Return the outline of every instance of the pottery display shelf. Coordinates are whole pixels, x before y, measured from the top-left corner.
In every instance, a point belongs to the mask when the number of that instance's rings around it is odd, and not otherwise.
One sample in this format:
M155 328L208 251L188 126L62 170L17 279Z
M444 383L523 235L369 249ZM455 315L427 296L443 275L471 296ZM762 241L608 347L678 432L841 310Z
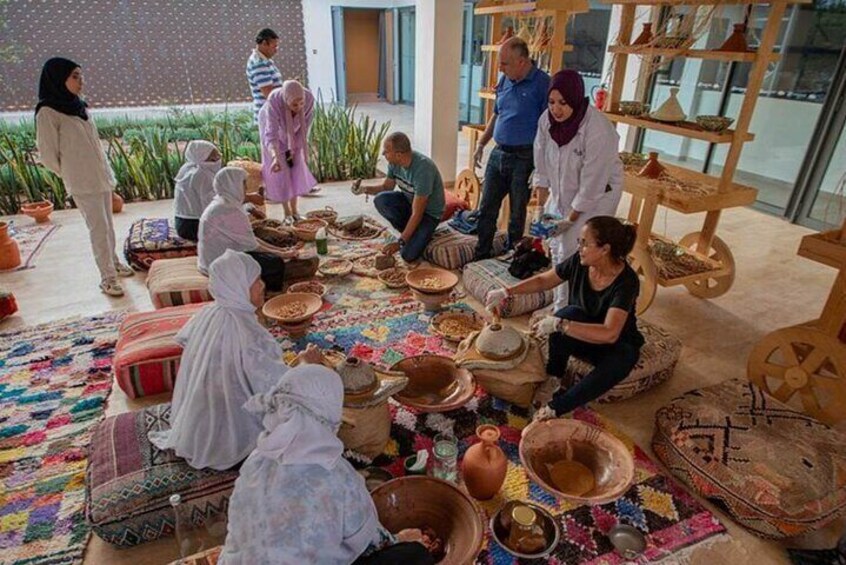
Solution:
M683 285L694 295L703 298L715 298L727 292L735 280L735 263L730 248L716 234L722 209L753 204L757 198L757 189L733 182L744 144L755 139L749 128L768 65L779 58L774 49L788 5L810 3L810 0L599 0L603 3L620 7L620 22L618 45L607 48L614 56L610 86L603 110L611 122L727 146L726 155L720 176L712 176L663 163L667 177L658 180L639 177L636 169L627 168L624 180L624 190L632 195L628 219L638 224L638 239L630 259L641 280L641 293L637 309L640 314L650 306L659 286ZM626 69L631 55L653 60L684 57L735 63L742 62L751 64L746 89L733 128L718 132L707 131L691 121L661 122L646 116L623 115L619 110L625 84ZM673 6L688 5L694 14L700 7L718 4L769 4L769 9L755 50L730 50L730 46L746 42L737 40L738 26L721 48L712 50L655 47L637 37L635 31L636 10L638 6ZM684 214L705 213L701 230L681 237L677 244L652 232L658 206L663 206ZM636 32L651 37L653 23ZM641 76L640 80L648 80L649 76Z

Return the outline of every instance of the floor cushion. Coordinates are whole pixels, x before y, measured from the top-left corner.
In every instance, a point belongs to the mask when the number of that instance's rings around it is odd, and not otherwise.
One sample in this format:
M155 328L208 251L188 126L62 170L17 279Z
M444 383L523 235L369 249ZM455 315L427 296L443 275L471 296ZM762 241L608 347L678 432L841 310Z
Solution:
M155 261L149 271L146 282L151 300L155 308L159 308L204 302L214 300L208 290L208 277L199 272L196 257L186 257L174 259L163 259Z
M510 263L492 259L488 259L468 264L464 269L462 279L465 290L484 304L487 293L491 290L517 284L521 281L513 276L507 271ZM534 311L544 307L553 302L553 291L546 291L519 295L509 297L500 311L501 317L511 317Z
M197 254L197 243L179 238L175 228L167 218L146 218L135 221L131 226L124 245L124 255L129 264L139 270L148 270L154 261L160 259L194 256Z
M138 398L172 391L179 366L183 348L173 340L176 335L195 313L205 307L204 303L164 308L150 312L132 313L126 316L120 327L113 362L113 368L118 385L131 398Z
M671 471L695 491L726 511L734 519L757 535L775 539L796 536L819 528L846 511L846 435L778 401L744 379L733 379L717 385L691 391L677 398L657 412L653 447L656 454Z
M609 403L627 399L654 387L671 378L679 359L682 347L681 341L665 330L638 318L637 325L645 340L637 363L628 376L596 401L603 403ZM570 359L563 383L576 384L594 368L592 364L575 356ZM548 362L548 339L542 339L541 348L544 364ZM530 325L535 321L532 317Z
M105 419L95 428L89 449L89 460L86 476L86 518L96 534L110 544L126 547L172 535L174 531L174 513L168 498L174 494L181 494L182 504L190 507L193 526L201 526L222 512L226 512L237 472L194 469L170 450L162 451L151 444L147 437L148 432L169 429L170 404L160 404L132 413L125 413Z
M437 228L424 253L424 259L445 269L454 270L460 269L473 259L478 238L474 235L463 234L446 225L442 225ZM507 235L503 232L498 232L494 238L492 252L497 255L503 252Z

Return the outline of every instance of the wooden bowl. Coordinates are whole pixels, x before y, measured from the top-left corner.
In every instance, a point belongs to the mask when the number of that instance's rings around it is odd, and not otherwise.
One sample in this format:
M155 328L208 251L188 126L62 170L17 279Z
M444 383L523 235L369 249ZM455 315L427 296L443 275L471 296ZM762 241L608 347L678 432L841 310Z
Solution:
M482 546L485 530L480 511L473 500L466 493L447 481L427 476L407 476L391 480L377 487L371 492L381 524L394 534L406 528L431 528L443 542L446 553L439 563L443 565L465 565L474 561Z
M493 538L505 551L517 557L528 559L536 559L547 557L557 546L560 540L560 528L554 517L546 510L540 506L527 501L510 500L497 510L490 520L490 530ZM536 553L523 553L510 547L508 541L511 524L511 511L518 505L528 506L534 511L537 517L537 522L544 532L546 540L546 546L543 550Z
M331 207L328 206L323 209L314 210L306 213L306 218L311 219L318 219L322 220L326 222L330 225L334 224L338 217L338 213Z
M452 411L464 405L472 398L475 391L475 381L470 371L457 367L452 359L444 356L425 354L404 359L392 365L391 370L403 373L410 379L405 389L393 396L397 401L426 413Z
M265 302L262 309L264 316L281 324L298 324L306 321L312 318L322 307L323 301L321 297L315 294L309 293L287 293L276 296ZM306 308L305 312L301 314L288 316L279 314L278 311L281 307L292 304L297 302L304 303Z
M310 293L315 294L321 297L324 297L327 291L327 286L316 280L309 280L292 284L287 288L287 293Z
M311 218L297 221L293 225L293 230L296 235L304 241L314 241L320 228L327 228L328 224L326 221L315 218Z
M406 281L411 288L425 294L441 294L449 292L458 284L460 278L456 274L446 270L437 268L419 268L408 272L406 276Z
M353 268L353 264L351 261L344 259L327 259L329 260L322 261L318 268L318 271L325 276L332 277L342 277L351 273Z
M520 458L530 478L555 496L576 503L598 505L616 500L628 490L634 478L634 460L632 454L622 441L605 430L578 420L568 418L547 420L534 422L524 429L519 447ZM571 460L582 464L592 472L595 483L591 490L579 496L563 492L555 487L551 479L548 466L564 460Z
M43 201L25 203L21 205L21 212L26 215L31 217L38 223L44 223L48 221L50 215L54 209L53 203L44 199Z

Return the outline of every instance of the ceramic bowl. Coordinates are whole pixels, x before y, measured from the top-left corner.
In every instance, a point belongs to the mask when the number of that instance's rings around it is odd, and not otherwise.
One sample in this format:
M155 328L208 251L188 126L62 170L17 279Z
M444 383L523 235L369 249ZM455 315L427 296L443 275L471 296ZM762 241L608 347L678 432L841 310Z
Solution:
M464 405L472 398L475 391L475 381L470 371L457 367L452 359L442 356L426 354L407 358L395 363L390 370L403 373L410 379L407 385L401 392L394 395L395 400L424 412L442 412L452 410Z
M704 130L712 132L722 132L728 128L733 123L734 119L726 117L713 115L700 115L695 118L696 123Z
M554 517L547 511L541 507L530 502L510 500L497 510L490 520L490 530L494 539L505 551L519 558L534 559L546 557L556 548L560 540L560 528ZM507 543L511 525L511 512L516 505L522 505L530 507L536 514L538 522L544 532L547 544L543 550L536 553L522 553L510 547Z
M21 204L21 212L28 216L32 217L37 223L43 223L49 221L49 216L54 209L53 203L46 200L35 202Z
M639 101L619 101L619 112L624 115L639 116L648 113L650 106Z
M552 494L565 500L582 504L603 504L616 500L626 492L634 478L634 460L632 454L622 441L605 430L578 420L568 418L547 420L534 422L524 429L519 447L520 459L531 479ZM563 460L571 460L583 464L593 473L595 484L592 490L580 496L564 493L554 486L551 480L548 466Z
M319 311L323 304L322 298L316 294L308 293L287 293L276 296L265 302L262 309L264 316L281 324L300 324L309 320ZM284 315L279 313L280 308L295 303L301 303L305 305L306 309L304 313L296 315Z
M526 339L515 329L500 323L486 324L476 339L475 347L479 354L489 359L498 360L503 360L512 359L521 353L526 346Z
M325 285L318 281L314 280L310 280L291 284L286 291L289 293L300 293L304 292L309 293L316 294L321 297L324 297L328 289Z
M419 268L408 272L406 276L406 281L411 288L425 294L442 294L450 291L459 283L459 278L456 274L446 270L437 268Z
M474 561L482 546L485 530L480 511L469 495L447 481L427 476L406 476L389 481L374 489L371 494L376 507L380 523L393 533L409 528L432 528L443 543L446 552L439 564L444 565L465 565Z
M311 218L297 221L293 224L293 230L297 237L304 241L314 241L320 228L328 228L328 223L321 219Z

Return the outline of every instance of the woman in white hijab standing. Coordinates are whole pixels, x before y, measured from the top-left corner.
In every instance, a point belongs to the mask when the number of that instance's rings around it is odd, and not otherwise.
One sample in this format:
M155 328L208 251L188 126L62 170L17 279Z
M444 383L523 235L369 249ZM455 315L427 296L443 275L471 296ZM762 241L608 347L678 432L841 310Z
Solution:
M321 365L307 364L289 370L285 379L268 392L254 396L245 404L248 410L261 416L264 429L253 452L241 468L229 506L227 536L219 563L229 565L251 565L256 564L293 565L316 563L331 565L398 563L413 565L435 562L420 543L399 543L380 525L374 504L366 488L364 480L342 456L344 446L336 435L341 422L344 387L338 374ZM398 537L405 539L420 538L420 530L404 530Z
M185 161L175 178L174 205L175 228L181 238L192 241L197 241L200 217L215 195L213 187L214 176L221 169L221 155L215 145L210 142L201 140L193 140L187 146L185 152Z
M215 196L200 218L198 245L198 269L207 275L210 264L227 250L241 251L251 255L260 265L262 279L269 290L274 292L282 290L285 271L284 259L298 256L296 250L286 253L277 252L256 238L251 227L249 217L242 207L245 193L247 174L243 169L235 167L224 167L215 176L213 183Z
M204 308L191 319L176 336L176 341L184 347L171 404L171 430L150 433L150 440L161 449L171 449L195 468L229 469L243 461L253 449L262 427L259 418L243 409L244 403L253 395L268 391L279 382L288 368L282 361L282 349L269 332L258 322L256 311L264 302L264 289L258 263L246 254L228 250L209 268L209 289L215 301ZM322 357L317 349L310 349L303 357L320 361Z

